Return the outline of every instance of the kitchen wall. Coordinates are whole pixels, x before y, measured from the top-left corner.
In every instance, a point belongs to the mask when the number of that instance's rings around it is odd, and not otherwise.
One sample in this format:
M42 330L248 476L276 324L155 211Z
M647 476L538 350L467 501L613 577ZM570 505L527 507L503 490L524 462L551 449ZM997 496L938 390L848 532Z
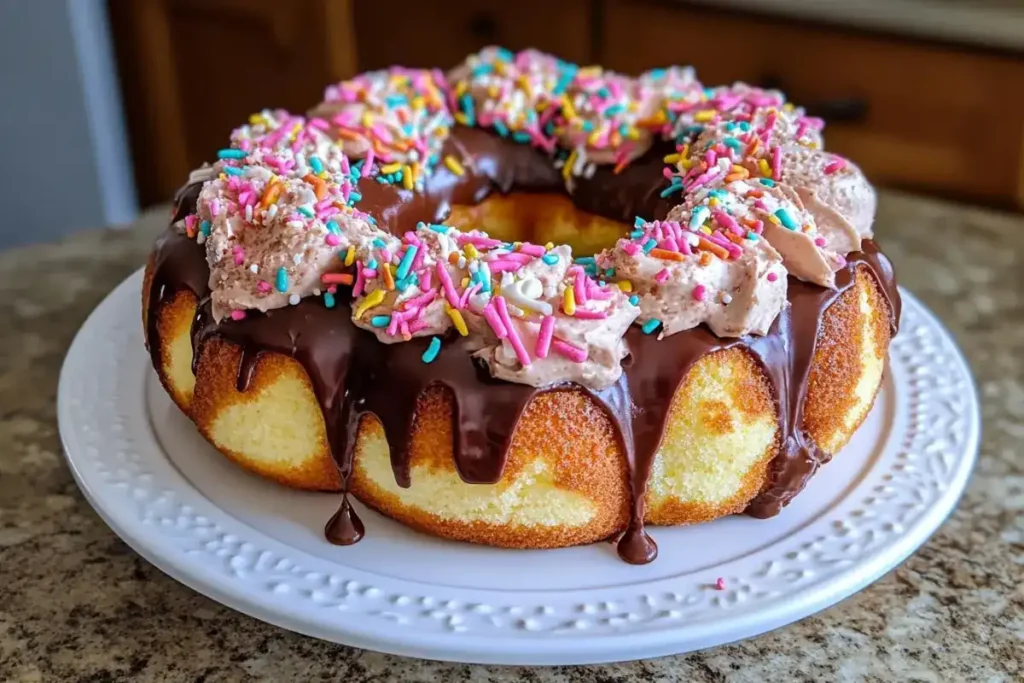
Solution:
M138 213L108 30L105 3L101 0L0 0L0 181L0 247L55 238L75 230L130 221Z

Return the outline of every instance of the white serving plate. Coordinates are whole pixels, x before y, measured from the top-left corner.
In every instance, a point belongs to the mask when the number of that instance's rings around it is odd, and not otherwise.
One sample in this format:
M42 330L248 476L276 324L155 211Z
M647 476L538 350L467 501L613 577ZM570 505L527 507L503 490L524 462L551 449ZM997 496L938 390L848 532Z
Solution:
M840 601L892 569L924 542L953 509L974 464L979 436L979 408L970 371L947 331L915 298L905 291L901 331L892 344L890 364L876 405L852 441L779 516L768 520L734 517L687 528L653 528L660 555L653 564L637 567L620 562L611 544L545 551L500 550L423 536L357 504L368 533L361 543L337 548L323 540L322 527L338 505L338 496L295 491L267 482L234 466L207 444L161 389L143 346L139 309L141 270L114 290L88 318L70 348L59 380L58 417L67 460L85 496L113 530L142 556L179 581L227 606L290 630L341 643L396 654L455 661L512 664L580 664L644 658L691 651L750 637L795 621Z

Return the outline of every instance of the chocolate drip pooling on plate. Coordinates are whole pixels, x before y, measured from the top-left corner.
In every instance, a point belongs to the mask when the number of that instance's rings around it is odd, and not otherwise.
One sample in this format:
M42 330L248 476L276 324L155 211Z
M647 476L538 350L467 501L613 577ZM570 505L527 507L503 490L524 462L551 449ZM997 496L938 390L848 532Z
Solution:
M343 502L324 530L330 542L346 545L360 540L364 528L347 497L361 418L373 414L383 427L397 484L410 486L410 442L417 403L428 390L439 385L452 395L453 454L458 475L467 483L493 483L500 480L518 422L532 399L543 392L580 389L592 397L610 417L629 466L632 500L629 523L617 546L620 557L637 565L655 559L657 546L644 529L644 496L654 459L662 441L673 396L694 364L708 353L735 347L746 348L763 368L772 386L778 414L780 448L769 466L768 483L745 511L755 517L777 515L827 458L800 429L808 377L823 316L831 304L854 284L857 267L864 265L873 276L887 301L893 333L899 320L900 302L890 262L869 239L837 274L835 291L789 278L789 305L780 315L767 335L722 340L703 326L659 339L633 326L626 335L630 356L623 362L624 374L617 383L599 392L567 382L541 388L495 379L473 359L467 341L451 335L432 364L421 361L427 338L386 345L351 322L350 292L338 291L336 308L327 308L320 299L306 298L296 305L214 323L209 306L209 271L203 247L171 228L158 240L153 259L147 334L155 367L160 365L156 311L160 303L182 290L192 291L200 304L192 329L194 364L205 343L216 335L240 347L237 390L248 390L262 352L277 352L294 358L308 374L324 420L328 443L342 479ZM443 221L453 204L475 205L494 192L565 192L563 181L545 154L481 130L456 127L445 150L473 160L461 178L439 166L422 193L362 180L360 209L375 217L381 227L400 235L420 221ZM603 166L590 178L579 178L570 196L579 209L626 223L636 214L663 219L671 205L660 197L664 148L658 145L617 175ZM177 194L174 221L194 211L199 184L188 185Z

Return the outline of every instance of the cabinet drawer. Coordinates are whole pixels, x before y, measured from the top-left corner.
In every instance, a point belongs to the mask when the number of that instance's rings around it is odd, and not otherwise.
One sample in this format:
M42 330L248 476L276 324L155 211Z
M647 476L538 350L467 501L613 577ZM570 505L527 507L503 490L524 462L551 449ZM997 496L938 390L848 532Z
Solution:
M492 0L394 0L387 2L372 0L355 0L354 7L358 60L360 70L381 68L394 64L416 67L453 67L468 55L487 45L496 44L512 49L533 47L550 52L570 61L587 62L592 59L590 47L591 21L589 0L521 0L511 3Z
M1007 202L1019 193L1019 172L1024 134L1024 62L1018 58L787 22L653 2L610 1L607 5L602 32L605 62L612 68L632 73L663 64L694 64L703 83L714 85L740 80L780 87L793 102L821 111L827 122L826 147L857 162L874 182Z

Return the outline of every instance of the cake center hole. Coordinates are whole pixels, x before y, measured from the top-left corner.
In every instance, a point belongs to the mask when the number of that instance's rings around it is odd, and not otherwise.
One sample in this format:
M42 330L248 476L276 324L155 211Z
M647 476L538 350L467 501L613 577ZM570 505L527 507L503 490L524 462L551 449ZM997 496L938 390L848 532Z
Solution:
M445 222L461 230L480 229L497 239L510 242L526 241L542 245L550 242L556 245L567 244L572 248L574 256L590 256L615 244L616 240L627 234L629 227L621 222L611 220L577 209L569 198L562 194L514 192L506 195L495 194L476 205L454 205L449 216Z

